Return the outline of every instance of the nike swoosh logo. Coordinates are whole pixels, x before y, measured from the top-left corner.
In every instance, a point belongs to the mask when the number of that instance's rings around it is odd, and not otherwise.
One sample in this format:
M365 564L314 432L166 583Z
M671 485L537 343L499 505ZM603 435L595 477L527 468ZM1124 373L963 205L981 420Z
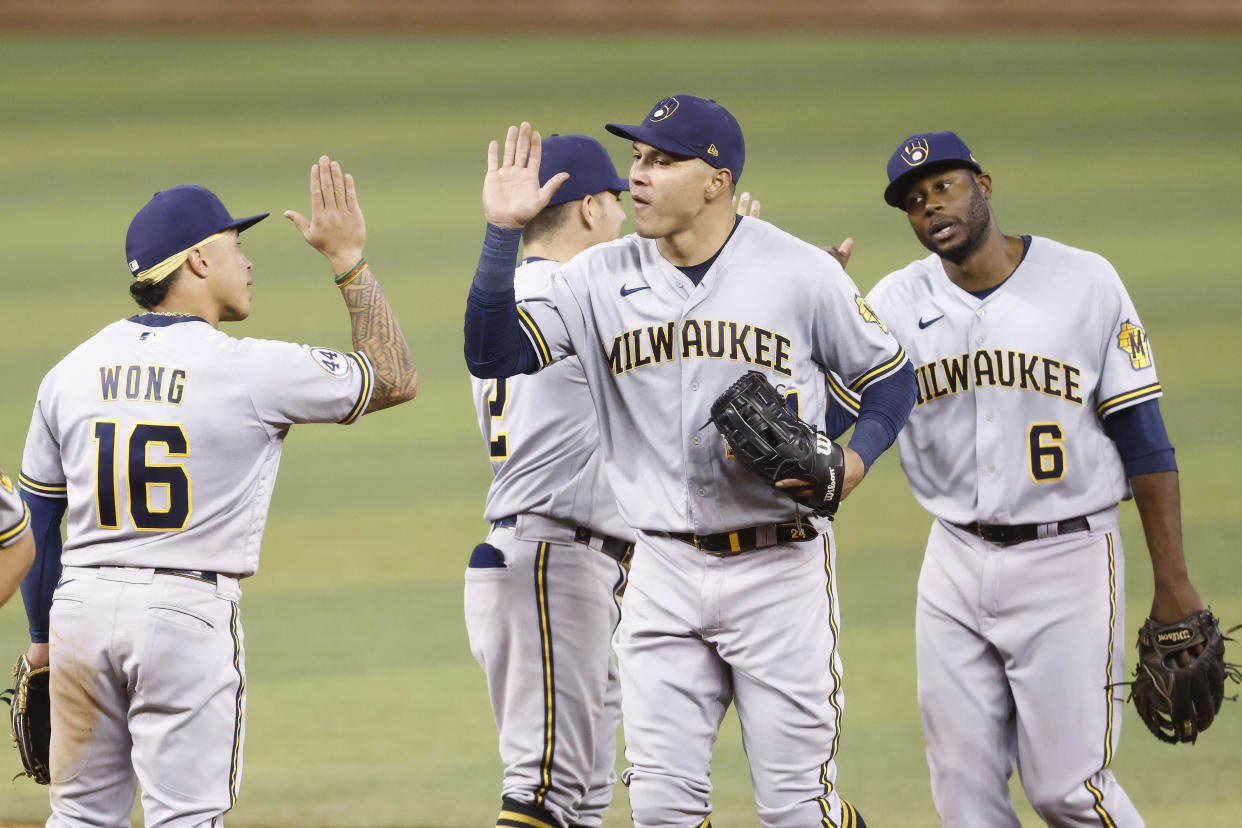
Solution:
M650 285L646 285L629 289L627 289L623 284L620 289L620 294L623 298L636 292L648 289L650 289Z
M924 329L928 327L943 318L945 314L941 314L941 315L929 320L925 321L921 318L919 319L918 323L919 329Z
M56 586L56 590L63 586L77 579L61 579Z

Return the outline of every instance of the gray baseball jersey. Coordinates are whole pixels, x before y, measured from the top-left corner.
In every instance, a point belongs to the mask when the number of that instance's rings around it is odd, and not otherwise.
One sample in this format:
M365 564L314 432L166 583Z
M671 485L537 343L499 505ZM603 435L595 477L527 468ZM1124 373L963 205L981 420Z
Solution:
M29 514L27 509L11 479L0 469L0 547L8 546L15 542L26 530L29 524Z
M613 493L603 477L595 412L579 359L572 355L532 377L519 376L494 380L472 379L474 401L483 438L488 442L494 479L488 492L484 516L489 522L520 514L536 514L584 527L615 538L632 539L633 531L621 520ZM520 265L515 276L515 289L518 299L548 291L551 275L563 266L551 260L533 260Z
M119 565L210 570L241 577L254 574L284 437L291 424L301 422L352 422L366 409L374 383L366 356L269 340L235 339L192 317L167 325L168 317L149 315L111 324L69 354L46 375L40 387L24 452L21 483L38 496L68 498L67 534L62 559L65 566Z
M1095 512L1115 504L1129 491L1117 447L1102 429L1103 415L1162 395L1151 351L1138 315L1115 269L1101 256L1034 236L1024 260L1003 286L982 300L951 284L935 254L915 262L880 281L867 297L908 350L917 367L918 393L915 409L898 439L902 464L917 500L932 514L953 522L1015 524L1051 521Z
M915 614L919 694L934 801L944 824L1019 827L1007 786L1016 756L1024 790L1035 809L1050 823L1137 826L1144 823L1110 769L1120 734L1124 648L1124 558L1117 526L1117 501L1127 493L1126 476L1115 445L1102 428L1104 415L1161 395L1152 355L1140 319L1115 269L1098 255L1034 236L1021 263L1005 282L982 300L952 283L934 254L882 279L868 297L906 347L917 368L918 394L915 408L898 439L903 466L917 500L935 516L919 579ZM984 540L957 524L1037 525L1032 539L1013 545Z
M824 368L832 368L859 394L870 383L897 371L906 361L905 353L864 301L851 280L831 256L760 219L743 218L698 287L659 254L655 241L634 235L584 251L551 278L548 290L518 304L523 326L545 364L576 353L591 386L608 473L626 524L646 530L710 533L795 519L798 511L793 501L729 458L722 436L709 424L711 402L747 369L761 370L782 389L801 412L823 411L826 402Z

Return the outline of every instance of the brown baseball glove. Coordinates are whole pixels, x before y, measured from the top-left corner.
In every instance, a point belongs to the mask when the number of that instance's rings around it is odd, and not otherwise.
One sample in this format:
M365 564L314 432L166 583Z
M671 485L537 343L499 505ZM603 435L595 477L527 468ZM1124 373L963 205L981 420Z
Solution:
M50 671L48 667L32 668L23 653L12 670L16 680L13 688L0 693L0 697L11 705L11 732L25 770L24 774L39 784L50 784L49 748L50 744L50 694L49 683Z
M1139 658L1130 695L1142 719L1157 738L1168 743L1195 742L1199 733L1208 728L1223 704L1225 679L1242 680L1238 667L1224 661L1225 644L1216 617L1208 610L1200 610L1176 622L1163 624L1147 619L1139 631L1138 640Z

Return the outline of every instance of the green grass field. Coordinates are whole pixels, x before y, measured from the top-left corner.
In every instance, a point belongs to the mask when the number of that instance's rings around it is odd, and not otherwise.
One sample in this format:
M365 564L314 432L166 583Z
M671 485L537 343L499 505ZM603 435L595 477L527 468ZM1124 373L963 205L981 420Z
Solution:
M684 36L195 36L0 37L0 183L1 329L6 355L0 392L0 465L16 474L37 382L64 353L109 321L131 313L122 243L129 218L155 190L182 183L207 184L239 215L268 210L277 215L244 235L255 266L254 315L231 333L347 347L349 323L325 265L278 213L307 207L306 169L328 152L355 174L369 225L368 255L409 335L422 380L418 400L349 428L301 427L289 438L258 575L247 583L243 605L250 692L244 786L230 825L485 827L496 814L500 768L482 674L468 653L461 606L462 574L469 551L486 531L480 515L488 474L461 351L463 301L483 230L479 198L486 142L523 117L547 132L603 133L604 121L640 119L656 99L680 91L715 97L738 115L750 152L742 185L763 202L763 217L813 241L858 240L850 271L863 290L922 252L902 216L883 204L884 164L893 147L914 130L955 129L994 176L994 205L1006 231L1041 234L1106 255L1125 277L1153 343L1167 394L1162 407L1178 452L1191 577L1228 623L1242 621L1236 549L1242 530L1236 469L1242 466L1242 377L1210 355L1235 353L1242 301L1238 260L1241 40L996 34ZM847 709L839 758L841 788L875 828L935 826L914 692L913 597L928 519L910 497L894 455L880 462L838 520ZM1242 810L1242 708L1232 705L1194 747L1158 744L1129 709L1115 770L1151 825L1234 827ZM715 826L757 825L736 722L728 720L713 765ZM1129 548L1127 628L1136 630L1150 601L1151 580L1136 513L1126 506L1122 525ZM0 786L0 821L44 819L47 792L24 781ZM0 659L24 648L25 616L16 600L0 611ZM606 826L629 825L625 790L620 787ZM0 744L0 777L17 772L18 757ZM625 170L629 145L603 138ZM1016 792L1025 825L1039 823Z

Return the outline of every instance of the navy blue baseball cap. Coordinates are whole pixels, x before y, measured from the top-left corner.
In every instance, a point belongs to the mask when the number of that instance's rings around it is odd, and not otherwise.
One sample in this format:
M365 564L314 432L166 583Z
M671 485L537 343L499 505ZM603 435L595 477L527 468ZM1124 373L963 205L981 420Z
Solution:
M270 215L266 213L239 219L233 218L215 194L200 185L182 185L158 192L137 214L130 223L126 238L126 257L130 272L136 276L175 255L199 244L212 235L232 229L242 231Z
M599 141L588 136L576 134L562 135L553 134L542 141L542 153L539 177L541 186L559 172L569 172L571 177L559 187L550 200L549 206L578 200L605 191L629 191L628 179L618 176L612 159Z
M906 192L915 179L942 169L955 168L969 168L980 174L982 169L962 139L950 131L918 133L910 136L894 151L887 164L889 183L884 192L884 200L891 206L904 210L904 199Z
M731 113L715 101L690 95L675 95L659 100L640 125L608 123L605 128L611 133L631 140L645 143L665 152L699 158L715 168L729 170L735 183L740 179L745 159L745 146L741 127Z

